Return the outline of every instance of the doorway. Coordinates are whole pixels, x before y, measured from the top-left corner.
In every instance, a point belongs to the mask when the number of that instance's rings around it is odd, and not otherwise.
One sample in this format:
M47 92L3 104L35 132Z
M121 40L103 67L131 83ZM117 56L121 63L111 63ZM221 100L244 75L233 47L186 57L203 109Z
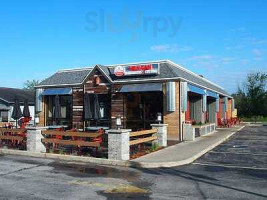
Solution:
M126 96L126 127L127 129L131 129L134 131L142 130L146 130L151 128L151 124L156 123L158 123L157 118L159 112L162 116L163 110L163 96L162 92L142 92L138 93L136 92L132 92L134 93L129 93L125 94Z

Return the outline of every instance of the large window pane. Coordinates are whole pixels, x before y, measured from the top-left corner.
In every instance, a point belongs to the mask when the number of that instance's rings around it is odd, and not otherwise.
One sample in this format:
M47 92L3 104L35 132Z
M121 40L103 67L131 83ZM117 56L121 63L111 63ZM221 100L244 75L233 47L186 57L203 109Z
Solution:
M0 116L2 120L2 122L8 122L8 111L0 111Z

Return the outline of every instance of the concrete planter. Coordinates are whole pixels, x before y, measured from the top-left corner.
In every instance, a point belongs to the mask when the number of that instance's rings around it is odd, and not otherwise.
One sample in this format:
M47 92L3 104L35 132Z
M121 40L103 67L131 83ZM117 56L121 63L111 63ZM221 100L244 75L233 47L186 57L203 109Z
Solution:
M211 123L209 124L199 125L183 124L183 140L188 141L194 141L196 137L203 136L204 136L215 131L215 123Z
M183 140L186 141L194 141L195 139L195 130L191 124L183 124Z
M201 136L202 136L206 135L215 131L215 125L216 127L215 123L212 123L208 124L201 125L197 126L199 125L194 125L193 128L195 129L195 133L196 137Z

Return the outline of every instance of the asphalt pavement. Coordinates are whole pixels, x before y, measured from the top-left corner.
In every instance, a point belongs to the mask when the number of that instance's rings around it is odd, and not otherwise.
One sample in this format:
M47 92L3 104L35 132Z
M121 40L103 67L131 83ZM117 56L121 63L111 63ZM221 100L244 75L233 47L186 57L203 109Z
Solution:
M267 199L267 126L250 126L243 129L223 143L191 164L183 166L170 168L148 169L140 169L117 167L98 166L89 164L61 162L50 159L35 158L11 155L0 155L0 199L100 199L168 199L258 199Z

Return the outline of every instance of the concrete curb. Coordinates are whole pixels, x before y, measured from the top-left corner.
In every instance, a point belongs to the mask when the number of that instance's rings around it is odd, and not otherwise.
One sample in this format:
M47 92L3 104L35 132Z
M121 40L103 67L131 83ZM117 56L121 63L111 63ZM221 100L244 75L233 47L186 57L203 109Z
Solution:
M0 154L15 155L27 156L32 157L41 158L45 158L57 160L62 161L76 162L89 163L103 165L108 165L119 166L128 167L130 166L129 162L131 161L125 161L111 160L100 158L86 157L80 156L64 155L48 153L39 153L23 151L18 150L4 149L0 149Z
M145 168L152 168L169 167L173 167L180 166L192 163L194 161L206 153L211 150L225 141L237 132L244 128L246 126L241 126L237 131L233 132L224 138L210 146L198 153L191 157L187 159L177 161L169 162L165 162L155 163L157 162L152 163L140 162L135 162L136 166L136 167ZM132 165L134 161L131 161Z
M246 126L242 126L235 132L233 132L221 140L208 147L200 152L189 158L188 159L170 162L149 163L133 161L124 161L112 160L100 158L86 157L80 156L64 155L48 153L39 153L31 152L16 150L4 149L0 149L0 154L14 155L29 156L29 157L44 158L52 159L62 161L74 162L89 163L103 165L119 166L124 167L146 168L172 167L184 165L189 164L197 159L223 142L229 138L237 132L244 128Z

